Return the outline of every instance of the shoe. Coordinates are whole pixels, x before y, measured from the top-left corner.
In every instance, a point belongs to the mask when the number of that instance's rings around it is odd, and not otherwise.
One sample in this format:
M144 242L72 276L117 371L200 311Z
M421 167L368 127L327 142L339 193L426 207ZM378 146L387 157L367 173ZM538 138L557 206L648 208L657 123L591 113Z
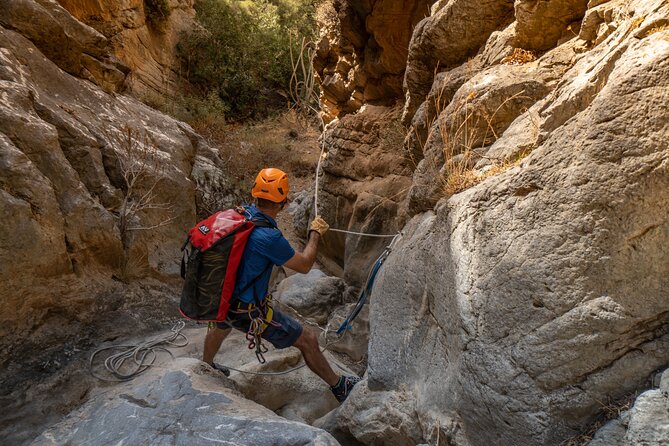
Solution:
M231 376L230 375L230 370L226 367L216 363L211 363L213 364L210 364L213 369L221 372L227 377Z
M361 378L354 376L341 376L338 383L334 386L330 387L332 392L337 400L341 403L345 401L355 385L362 380Z

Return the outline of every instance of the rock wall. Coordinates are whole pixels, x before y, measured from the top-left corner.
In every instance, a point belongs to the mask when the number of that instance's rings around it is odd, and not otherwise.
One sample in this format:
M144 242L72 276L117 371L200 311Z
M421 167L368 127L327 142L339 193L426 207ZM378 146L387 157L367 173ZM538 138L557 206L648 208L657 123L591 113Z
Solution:
M215 195L223 198L226 181L218 167L223 166L217 154L188 126L148 107L131 97L105 92L110 76L118 74L111 64L114 59L105 44L109 41L95 30L75 20L66 10L50 0L3 1L0 5L0 148L0 207L5 218L0 243L0 309L2 324L2 388L16 371L7 363L23 359L22 350L37 345L43 350L72 339L74 320L87 324L102 317L112 299L106 292L118 277L158 277L165 280L178 274L179 250L186 230L195 222L198 203ZM129 223L132 229L123 232L119 221L128 188L124 175L148 163L149 167L134 183L138 196L125 203L130 206L148 192L154 197ZM122 139L130 130L133 144L145 147L149 158L128 158L128 147Z
M195 15L194 0L169 0L169 15L154 22L146 19L149 14L145 0L57 0L75 18L95 29L109 40L109 45L114 56L130 70L125 86L136 96L152 99L159 95L173 96L178 93L182 79L179 60L176 55L176 46L182 33L193 28Z
M335 0L321 15L321 33L314 62L315 71L321 86L321 103L323 118L327 122L356 111L364 104L385 105L394 103L394 99L402 96L402 81L406 64L407 50L413 27L426 15L433 0L369 0L354 2Z
M392 438L395 444L435 443L438 437L451 445L515 444L556 445L585 429L603 411L601 402L615 400L643 388L650 374L669 365L669 301L666 297L669 231L668 208L669 64L669 5L662 1L493 1L476 3L452 0L434 3L430 16L416 25L408 50L402 119L407 129L403 152L397 144L392 153L413 171L407 196L374 229L376 233L394 229L407 221L402 239L376 281L370 309L369 367L367 380L340 409L319 422L341 440L383 445L383 438ZM341 163L341 141L368 138L363 123L361 133L343 130L365 113L366 108L329 126L325 139L329 162ZM321 211L337 223L364 226L364 220L333 199ZM355 174L380 183L392 175L375 176L368 149L348 155L358 169ZM460 193L447 192L455 163L462 162L475 185ZM323 183L324 191L348 181L341 170L328 166ZM392 410L376 409L384 400Z

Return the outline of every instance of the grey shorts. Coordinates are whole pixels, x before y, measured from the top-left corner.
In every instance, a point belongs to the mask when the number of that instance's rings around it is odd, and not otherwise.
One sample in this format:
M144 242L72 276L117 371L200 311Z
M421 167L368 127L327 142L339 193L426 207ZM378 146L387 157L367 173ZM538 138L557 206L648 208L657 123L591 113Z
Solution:
M297 340L302 333L303 329L302 325L297 321L277 310L273 310L272 321L263 332L261 337L269 342L277 349L283 349L292 346ZM249 312L234 312L239 311L237 302L232 302L226 321L217 323L217 328L222 329L232 328L247 333L249 329L251 318L260 316L260 310L256 307ZM241 308L245 308L246 304L240 303Z

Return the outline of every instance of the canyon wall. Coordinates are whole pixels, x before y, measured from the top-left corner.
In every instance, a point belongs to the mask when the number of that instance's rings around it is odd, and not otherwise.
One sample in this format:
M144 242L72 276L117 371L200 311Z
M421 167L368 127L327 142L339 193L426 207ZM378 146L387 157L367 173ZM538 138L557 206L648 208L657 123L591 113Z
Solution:
M149 5L160 5L161 1L127 0L122 1L110 0L57 0L74 18L91 27L107 38L110 52L130 70L124 85L136 96L153 100L161 96L174 96L178 93L183 80L176 49L181 34L192 29L195 22L194 0L165 0L165 13Z
M94 323L102 323L110 310L130 307L138 297L130 293L122 297L110 292L121 281L150 276L165 281L178 276L181 243L203 205L224 196L227 179L222 175L220 157L187 125L159 113L130 96L115 93L122 87L129 69L114 54L114 45L106 36L79 21L56 2L44 0L0 1L0 147L0 205L4 218L0 247L1 312L2 391L12 391L11 383L31 375L25 364L19 373L19 361L27 361L39 368L51 347L62 350L63 346L94 332ZM161 297L167 312L176 316L175 294ZM155 314L163 312L156 300Z
M371 300L368 377L341 408L316 423L349 444L414 444L425 442L472 446L490 444L557 445L584 430L604 412L603 406L649 386L648 378L669 365L669 300L666 295L669 233L669 146L669 4L656 0L616 1L479 1L451 0L435 2L428 16L416 25L408 47L400 119L407 137L387 150L368 148L342 150L354 140L375 143L376 128L364 118L376 105L363 105L328 124L324 139L328 151L322 193L337 196L318 210L337 225L379 233L403 230L403 237L380 272ZM352 204L367 201L371 184L374 194L389 196L409 186L377 221L372 212L356 213ZM352 251L360 239L352 236L342 241L337 233L326 240L342 252ZM352 278L361 263L348 264L345 254L340 262ZM392 155L394 171L383 170L381 160Z

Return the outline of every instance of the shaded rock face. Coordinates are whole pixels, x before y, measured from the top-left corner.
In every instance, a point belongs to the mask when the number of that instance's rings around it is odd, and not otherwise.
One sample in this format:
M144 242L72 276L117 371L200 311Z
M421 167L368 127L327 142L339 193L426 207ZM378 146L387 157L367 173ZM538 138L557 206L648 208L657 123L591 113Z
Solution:
M399 123L399 107L366 106L354 115L346 116L328 128L322 137L328 150L326 159L322 163L323 174L319 180L318 211L333 228L362 232L394 234L402 225L400 205L409 189L411 169L401 147L403 136ZM366 279L371 263L383 250L391 238L371 238L350 234L330 232L325 235L319 251L329 256L344 268L344 278L347 283L360 286ZM313 199L304 198L294 212L294 219L299 231L306 234L307 215L313 215ZM313 189L308 195L313 198Z
M335 0L325 14L327 22L321 24L321 33L313 66L321 85L321 100L322 114L326 122L356 111L365 103L380 105L392 104L394 99L402 96L402 81L406 64L408 44L414 26L428 14L432 0L393 1L389 0L361 1Z
M649 390L641 394L635 401L631 410L626 411L618 418L609 422L596 433L587 446L620 446L632 444L637 445L659 445L666 444L669 438L669 370L665 370L661 377L659 388Z
M651 372L666 365L669 352L669 304L664 291L667 286L667 252L659 248L669 241L669 223L666 218L669 153L665 142L669 129L665 103L669 78L669 43L665 33L649 33L632 18L609 37L609 43L593 50L570 70L540 113L539 145L522 164L446 201L441 201L435 211L418 215L408 224L402 244L387 261L372 295L369 389L398 390L407 385L416 395L419 414L438 413L443 426L457 426L453 431L463 432L468 444L557 444L580 430L599 411L599 401L619 398L639 388ZM633 6L651 22L669 15L668 5L639 2ZM557 110L571 114L556 117Z
M49 429L30 444L36 445L84 444L89 443L102 444L121 443L134 444L245 444L334 446L339 444L330 435L319 429L281 418L269 410L242 397L230 387L230 382L199 361L191 359L180 359L171 364L168 368L155 370L135 381L93 398L62 421Z
M170 13L164 20L158 20L154 23L147 20L146 3L142 0L119 1L113 0L58 0L59 3L77 19L93 28L108 39L110 49L116 58L132 71L126 81L126 87L136 95L150 99L158 95L172 96L178 93L181 80L180 64L176 54L176 46L182 33L193 28L195 15L194 0L172 0L168 2Z
M407 127L403 165L413 172L405 198L369 232L390 232L404 224L404 237L379 273L371 300L368 386L328 418L327 427L352 443L375 444L369 435L388 417L366 409L381 395L393 394L402 419L420 419L413 427L392 432L397 444L435 443L437 435L455 445L513 444L534 445L559 444L584 429L601 412L601 401L615 400L641 389L651 373L666 366L669 355L669 301L666 297L669 226L667 219L669 171L667 96L669 92L669 4L653 0L572 2L490 2L472 12L473 4L455 1L436 2L429 17L417 24L409 47L402 121ZM373 141L362 123L357 133L346 127L364 115L366 108L329 125L325 140L328 157L325 170L320 212L337 228L353 221L339 191L336 200L326 192L367 173L367 184L380 184L392 177L374 164L382 154L370 158L358 150L347 156L355 165L341 160L342 147L352 139ZM459 158L479 184L449 198L445 186ZM352 239L340 241L328 233L325 244L338 255L346 271ZM456 38L462 30L476 29L480 34ZM500 172L486 179L485 173L496 167Z
M225 179L219 168L222 164L217 154L188 126L161 114L128 96L111 95L87 79L84 56L94 54L100 62L112 57L96 44L107 40L94 30L78 22L54 2L25 0L4 3L0 11L0 129L0 207L4 215L3 233L0 237L2 339L1 343L3 371L8 360L22 358L21 351L31 345L41 345L45 349L60 342L69 334L70 320L85 323L104 314L112 300L107 292L113 275L119 278L124 256L128 261L126 272L132 276L176 277L180 247L186 230L194 224L198 205L205 193L223 196ZM156 210L149 207L136 214L130 225L143 230L121 232L119 216L129 187L122 178L128 167L142 164L136 157L129 165L122 137L129 128L134 134L134 143L146 146L156 166L134 184L143 195L152 189ZM45 42L46 32L54 32L54 40Z

